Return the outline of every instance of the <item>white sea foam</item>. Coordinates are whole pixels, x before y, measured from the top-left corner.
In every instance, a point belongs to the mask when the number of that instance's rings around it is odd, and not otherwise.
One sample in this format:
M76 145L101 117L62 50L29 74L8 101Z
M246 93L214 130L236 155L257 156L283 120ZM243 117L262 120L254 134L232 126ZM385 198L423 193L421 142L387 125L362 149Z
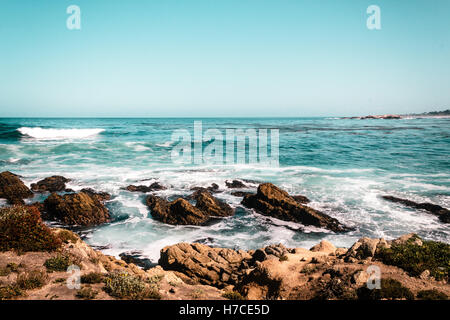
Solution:
M91 137L97 135L106 130L97 128L93 129L45 129L38 127L22 127L17 130L22 134L36 139L49 140L74 139L79 139Z

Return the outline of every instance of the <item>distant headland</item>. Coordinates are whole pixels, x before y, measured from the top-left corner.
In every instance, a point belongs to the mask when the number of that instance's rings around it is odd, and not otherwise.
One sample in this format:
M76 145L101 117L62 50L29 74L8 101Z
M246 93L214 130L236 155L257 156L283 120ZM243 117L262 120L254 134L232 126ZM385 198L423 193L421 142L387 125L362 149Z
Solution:
M343 117L340 119L359 119L363 120L368 119L395 119L410 118L412 117L417 118L438 117L449 117L450 115L450 109L446 109L448 110L438 111L434 111L422 113L403 114L401 115L394 114L376 115L359 116L347 117Z

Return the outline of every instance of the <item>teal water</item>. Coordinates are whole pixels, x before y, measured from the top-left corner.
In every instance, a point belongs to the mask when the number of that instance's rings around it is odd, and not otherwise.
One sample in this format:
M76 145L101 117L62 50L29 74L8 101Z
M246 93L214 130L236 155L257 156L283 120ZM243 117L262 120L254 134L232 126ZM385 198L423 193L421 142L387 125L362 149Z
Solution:
M430 214L411 210L380 199L380 195L390 194L418 201L426 201L450 208L450 118L441 118L386 120L367 120L324 118L255 119L0 119L0 171L9 170L22 176L25 183L29 184L47 176L58 174L73 179L67 186L75 190L87 187L111 193L114 197L107 204L115 221L111 223L82 231L88 243L102 247L106 253L116 255L125 251L136 250L156 262L162 247L179 242L201 241L210 245L249 249L280 242L291 247L308 247L325 238L340 246L348 246L361 236L393 238L405 233L415 232L427 239L450 242L450 228ZM193 130L194 120L202 120L204 129L251 128L279 128L280 167L252 165L175 165L171 159L171 133L177 129ZM304 194L312 200L310 206L321 210L347 224L355 227L355 231L344 234L336 234L313 228L298 231L299 225L268 219L239 207L240 198L231 195L231 190L225 187L225 180L236 178L253 180L247 191L254 191L258 181L274 183L293 194ZM143 202L145 195L119 190L130 184L149 184L157 181L171 188L157 193L166 197L189 194L192 186L208 186L215 182L225 191L216 195L237 209L236 216L221 220L217 223L204 227L170 226L154 221ZM46 195L39 195L29 201L43 200Z

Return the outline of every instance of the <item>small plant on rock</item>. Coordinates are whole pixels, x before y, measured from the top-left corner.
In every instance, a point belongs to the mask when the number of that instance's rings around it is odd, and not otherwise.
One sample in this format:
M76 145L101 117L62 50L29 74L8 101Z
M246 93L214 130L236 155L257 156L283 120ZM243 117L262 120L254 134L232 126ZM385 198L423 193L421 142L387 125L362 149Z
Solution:
M43 286L47 283L48 279L48 277L45 271L39 270L35 270L28 272L24 272L18 275L16 283L19 288L25 290L33 289L42 287Z

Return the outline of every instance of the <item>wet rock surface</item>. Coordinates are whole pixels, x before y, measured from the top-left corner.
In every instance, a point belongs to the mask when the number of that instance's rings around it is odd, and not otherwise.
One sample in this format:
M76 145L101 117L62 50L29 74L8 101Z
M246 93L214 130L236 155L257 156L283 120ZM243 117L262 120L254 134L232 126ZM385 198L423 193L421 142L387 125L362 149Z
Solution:
M403 205L414 209L425 210L437 216L438 216L439 220L445 223L450 223L450 210L434 204L430 203L423 202L425 203L418 203L413 201L392 196L384 195L386 196L382 196L383 199L391 202L398 203Z
M208 191L204 190L199 190L194 193L192 197L196 200L196 207L211 216L222 217L232 216L234 214L234 210L229 205L222 201L212 196Z
M159 183L157 182L155 182L150 185L151 186L137 185L139 186L134 185L130 185L123 189L132 192L140 192L145 193L155 191L166 190L167 188Z
M68 225L72 225L89 226L101 224L110 221L110 216L108 210L96 196L91 196L87 193L79 192L81 193L68 194L61 196L56 193L52 193L44 202L44 207L43 218L51 220L56 220Z
M35 183L31 184L31 189L36 192L59 192L66 191L66 183L71 181L71 180L62 176L55 175L55 176L48 177Z
M287 192L270 183L265 183L258 186L258 190L256 195L246 195L242 201L242 203L245 207L255 209L258 213L285 221L291 221L300 223L307 226L312 225L318 227L325 228L337 232L343 232L351 229L340 223L337 219L331 217L319 211L301 204L287 193Z
M151 195L146 198L146 205L150 208L152 217L164 223L175 225L201 225L206 223L210 219L210 215L202 211L194 206L185 199L179 198L171 202L156 196Z
M225 183L228 188L247 188L247 187L242 181L238 180L233 180L230 182L231 181L226 181Z
M9 204L22 204L24 203L23 199L29 198L33 196L33 194L29 188L20 180L19 176L12 173L8 171L0 172L0 198L6 198Z

